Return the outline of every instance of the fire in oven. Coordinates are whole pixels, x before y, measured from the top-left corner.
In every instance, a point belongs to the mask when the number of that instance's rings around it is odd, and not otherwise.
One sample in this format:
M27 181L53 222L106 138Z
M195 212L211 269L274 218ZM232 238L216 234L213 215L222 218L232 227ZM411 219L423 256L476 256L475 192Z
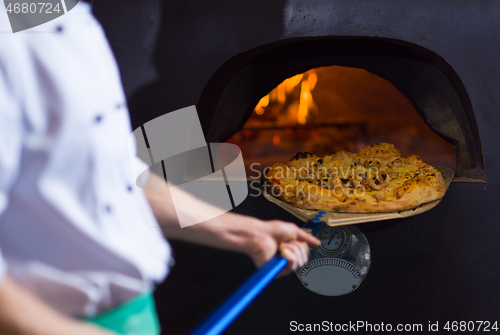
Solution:
M343 150L355 152L370 144L385 142L394 144L401 152L402 158L416 154L426 162L435 165L441 165L456 169L454 146L431 130L425 123L406 96L388 81L363 69L333 65L315 68L286 79L259 100L251 115L242 128L226 141L237 145L242 149L249 178L255 177L256 172L277 162L286 162L299 151L312 152L322 157Z

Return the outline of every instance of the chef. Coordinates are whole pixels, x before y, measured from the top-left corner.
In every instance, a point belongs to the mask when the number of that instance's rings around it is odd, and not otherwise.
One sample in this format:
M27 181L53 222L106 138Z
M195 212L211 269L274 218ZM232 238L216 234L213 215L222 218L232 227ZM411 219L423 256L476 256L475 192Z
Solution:
M131 132L127 107L117 66L100 25L94 18L87 3L80 2L76 7L61 17L24 32L6 33L10 28L5 8L0 5L0 334L65 335L132 334L151 335L160 333L152 295L155 285L165 279L173 262L170 247L164 237L245 253L252 258L256 266L261 266L279 250L289 262L286 274L305 264L310 246L319 246L319 241L290 223L275 221L266 222L230 212L190 227L180 228L176 211L195 220L197 215L209 213L216 209L186 193L181 195L184 206L175 209L168 189L145 191L135 186L126 142ZM165 181L150 173L149 183ZM145 164L137 159L134 164Z

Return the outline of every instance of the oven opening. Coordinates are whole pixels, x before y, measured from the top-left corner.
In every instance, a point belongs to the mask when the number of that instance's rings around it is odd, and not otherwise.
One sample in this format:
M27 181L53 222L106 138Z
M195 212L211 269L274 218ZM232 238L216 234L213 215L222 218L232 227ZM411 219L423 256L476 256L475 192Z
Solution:
M480 138L470 98L459 76L447 61L426 48L403 41L374 38L351 38L310 37L279 41L248 50L228 60L216 70L205 86L198 100L197 107L207 143L230 141L240 146L248 169L252 163L260 163L260 169L256 166L251 170L261 170L272 163L285 162L300 151L310 151L322 156L340 150L357 151L365 145L382 142L394 143L405 157L415 153L430 164L447 166L456 170L456 176L469 180L484 181L484 163ZM258 174L249 170L248 176Z
M392 143L400 150L403 158L415 154L429 164L445 166L456 170L454 146L429 128L408 98L387 80L363 69L343 66L326 66L312 69L286 79L259 100L248 120L241 129L226 141L241 147L247 173L250 178L259 171L278 162L286 162L299 151L307 151L323 156L342 150L357 152L366 145L383 142Z

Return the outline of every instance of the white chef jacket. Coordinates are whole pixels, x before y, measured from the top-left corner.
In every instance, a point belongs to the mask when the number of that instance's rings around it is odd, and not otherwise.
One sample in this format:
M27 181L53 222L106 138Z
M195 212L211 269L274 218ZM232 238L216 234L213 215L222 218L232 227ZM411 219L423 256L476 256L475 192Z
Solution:
M0 6L0 47L0 279L7 274L54 308L67 315L89 317L125 302L138 294L152 289L153 283L163 280L167 274L171 251L160 230L142 190L135 186L128 150L128 138L131 133L127 108L117 66L99 23L93 17L88 4L80 2L74 9L59 18L23 32L5 33L10 28L4 6Z

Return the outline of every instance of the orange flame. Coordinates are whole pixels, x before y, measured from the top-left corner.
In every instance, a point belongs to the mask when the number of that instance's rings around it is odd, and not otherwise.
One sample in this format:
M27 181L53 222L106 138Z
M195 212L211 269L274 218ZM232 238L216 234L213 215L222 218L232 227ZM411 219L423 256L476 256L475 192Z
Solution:
M297 122L300 124L305 124L310 107L313 103L311 92L317 84L317 76L313 69L304 73L296 75L285 80L281 83L267 95L262 98L255 107L254 110L256 114L261 115L266 111L263 109L271 104L285 105L288 96L290 96L293 90L297 85L301 84L301 90L299 100L299 106L297 114Z
M317 82L317 75L312 71L308 76L306 80L302 81L300 97L299 106L297 114L297 122L302 125L306 123L309 110L309 107L314 103L311 92L314 88Z
M260 100L254 109L255 111L258 115L262 115L264 112L264 108L268 106L270 98L270 96L269 94L260 99Z

